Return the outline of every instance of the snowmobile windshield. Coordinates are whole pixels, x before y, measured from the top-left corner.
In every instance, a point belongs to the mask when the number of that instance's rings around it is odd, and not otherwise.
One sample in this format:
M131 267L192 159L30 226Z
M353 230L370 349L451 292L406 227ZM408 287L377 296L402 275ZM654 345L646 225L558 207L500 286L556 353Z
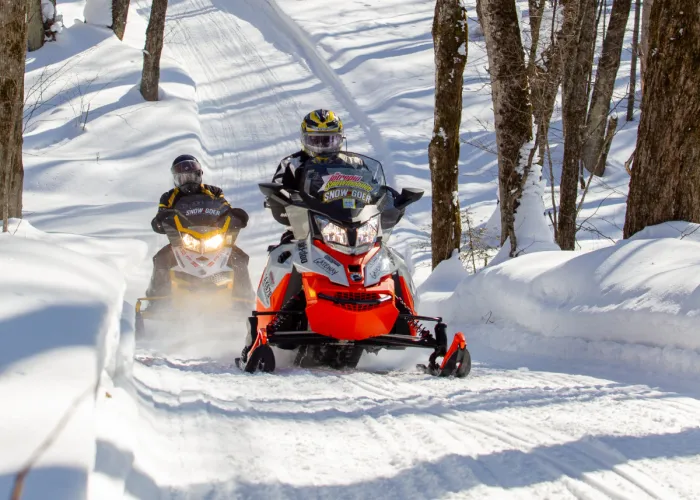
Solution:
M304 164L304 173L302 181L302 194L306 199L307 203L312 210L326 214L335 220L344 221L356 220L361 213L366 212L368 216L376 214L376 210L372 211L364 211L365 207L377 205L385 193L385 177L381 163L371 158L354 153L341 153L330 159L323 159L313 158Z
M229 216L229 205L222 199L213 199L206 194L185 196L174 205L175 216L166 227L166 233L173 246L181 246L186 250L202 254L219 251L223 248L232 246L237 238L239 229L231 226Z
M222 199L213 199L209 196L204 194L197 194L181 198L174 207L176 209L178 217L182 226L188 228L221 228L225 223L229 208L228 204Z

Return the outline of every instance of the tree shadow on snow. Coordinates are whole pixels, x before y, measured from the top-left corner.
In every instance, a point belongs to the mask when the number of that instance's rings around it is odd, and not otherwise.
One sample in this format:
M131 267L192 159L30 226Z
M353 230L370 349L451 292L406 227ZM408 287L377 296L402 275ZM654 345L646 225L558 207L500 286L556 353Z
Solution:
M688 429L676 433L642 436L606 436L586 437L567 443L537 446L527 451L509 449L487 454L471 456L451 453L435 460L420 462L399 472L395 476L369 479L347 484L323 485L295 485L277 482L271 483L254 483L232 479L220 483L191 485L181 493L199 498L217 497L225 491L233 498L351 499L373 497L379 493L382 499L399 499L410 498L431 499L468 491L482 485L511 490L569 478L587 483L588 489L597 487L599 494L610 495L618 492L615 487L606 488L602 482L590 481L588 474L603 472L619 473L618 479L639 495L649 495L642 481L636 483L633 476L615 469L631 461L650 459L668 459L692 457L700 453L700 429Z
M11 365L23 359L49 351L68 347L87 346L94 348L97 332L101 331L106 311L106 305L98 301L81 304L54 304L47 307L17 313L11 317L0 320L0 375ZM23 285L14 293L32 297L35 292L39 296L48 294L45 287L34 288ZM65 284L68 289L71 284ZM61 290L55 290L58 294Z
M71 499L84 498L87 487L88 476L86 471L76 467L60 466L34 466L25 479L21 499L26 500ZM9 498L15 481L15 473L0 474L0 498Z

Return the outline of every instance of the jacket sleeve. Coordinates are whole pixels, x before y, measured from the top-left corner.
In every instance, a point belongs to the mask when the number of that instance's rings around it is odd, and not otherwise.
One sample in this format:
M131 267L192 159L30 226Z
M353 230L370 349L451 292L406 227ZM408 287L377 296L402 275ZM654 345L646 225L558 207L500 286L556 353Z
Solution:
M299 190L299 177L300 167L303 162L302 154L296 153L281 161L273 177L273 182L281 184L286 188L292 190Z
M273 176L272 181L276 183L283 184L284 175L288 167L288 161L285 157L279 164Z
M151 223L153 231L160 234L165 234L165 231L162 225L163 217L168 209L171 208L170 206L172 191L168 191L162 195L159 203L157 215L153 218Z

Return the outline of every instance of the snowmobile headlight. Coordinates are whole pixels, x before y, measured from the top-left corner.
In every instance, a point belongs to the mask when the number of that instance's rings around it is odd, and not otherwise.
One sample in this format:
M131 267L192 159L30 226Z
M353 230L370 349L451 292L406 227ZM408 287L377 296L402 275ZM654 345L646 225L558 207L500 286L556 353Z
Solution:
M346 246L348 245L348 237L346 229L343 228L332 222L327 218L319 216L314 216L324 239L328 243L333 243Z
M377 236L378 230L378 217L374 217L357 229L356 246L372 245L375 241Z
M196 252L200 251L201 244L200 240L187 233L181 233L182 242L185 249Z
M211 251L215 251L222 247L224 241L224 237L220 234L216 235L203 241L204 251L207 252Z

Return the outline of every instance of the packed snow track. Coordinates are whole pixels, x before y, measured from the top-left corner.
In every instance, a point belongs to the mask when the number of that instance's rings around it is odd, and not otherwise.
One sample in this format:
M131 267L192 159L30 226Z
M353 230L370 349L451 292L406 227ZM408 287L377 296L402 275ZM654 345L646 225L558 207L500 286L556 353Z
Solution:
M165 341L138 344L133 383L140 407L133 439L135 443L132 469L126 480L125 498L152 499L279 499L588 498L699 498L700 405L697 390L641 373L632 374L589 363L566 362L499 353L471 341L473 332L465 331L475 364L470 376L464 380L434 378L405 368L427 360L426 351L413 360L401 356L390 370L390 355L368 356L357 371L303 370L280 366L275 374L241 374L232 363L244 341L240 331L227 331L208 339L200 327L165 335ZM422 156L429 139L413 137L415 156L392 162L406 138L381 126L396 110L423 109L417 104L401 108L402 96L425 95L433 76L424 81L417 62L415 83L408 70L377 85L397 92L370 108L366 103L377 95L362 94L359 75L372 82L372 58L383 64L395 55L410 61L415 51L432 50L422 35L411 46L395 49L390 44L415 37L414 26L429 34L433 3L384 0L387 6L354 0L334 3L284 0L197 0L169 2L167 54L181 62L196 83L203 155L209 182L222 186L231 202L251 212L251 224L241 234L240 245L251 254L251 275L256 281L265 261L264 249L282 233L263 209L256 183L269 180L279 159L296 150L299 118L320 105L337 111L345 120L352 148L385 161L390 176L416 180L417 187L427 187L426 171L411 167L412 160L428 168ZM315 33L336 18L356 47L336 49L339 59L327 56L332 43ZM294 17L315 10L324 12L316 24ZM386 33L373 16L373 7L390 19ZM141 14L148 13L149 0L132 2ZM352 51L375 46L391 48L367 54ZM372 37L369 43L353 38L359 33ZM353 57L340 72L341 57Z
M692 398L618 380L546 371L478 366L468 380L442 379L403 372L353 372L282 370L274 375L243 375L231 364L202 359L171 359L140 354L135 369L135 384L143 401L144 425L137 440L144 446L139 455L148 474L133 472L126 489L133 498L395 498L661 498L694 497L700 432L695 426L699 404Z

